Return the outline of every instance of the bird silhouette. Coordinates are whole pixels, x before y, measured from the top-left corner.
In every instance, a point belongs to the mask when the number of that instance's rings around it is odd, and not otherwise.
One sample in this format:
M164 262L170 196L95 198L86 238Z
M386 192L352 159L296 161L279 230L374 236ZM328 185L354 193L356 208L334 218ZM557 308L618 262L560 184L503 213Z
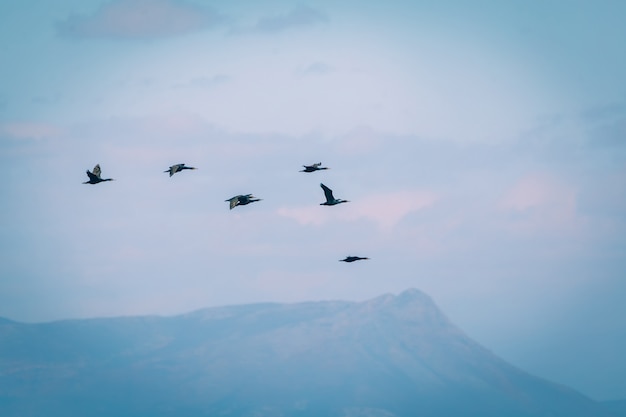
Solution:
M164 171L164 173L165 173L169 172L170 177L176 173L185 170L189 169L190 170L194 170L198 168L192 167L188 167L183 163L180 164L177 164L170 166L168 170Z
M319 204L322 205L333 206L342 203L349 202L348 200L338 199L334 198L332 190L326 186L322 183L320 183L320 185L324 192L326 200L326 202Z
M82 183L85 184L97 184L101 182L110 181L111 181L115 180L110 178L106 179L102 179L101 176L101 169L98 163L93 169L93 173L86 169L86 174L88 175L89 179L89 181L85 182Z
M367 260L371 258L365 257L352 256L348 256L344 259L338 261L341 261L349 263L360 260Z
M330 168L326 167L321 167L321 162L310 165L303 165L303 166L305 169L298 172L309 172L307 173L314 172L320 170L325 170Z
M238 195L224 201L231 203L230 204L230 208L231 210L235 207L239 205L246 205L253 202L261 201L263 199L259 199L255 197L251 194L248 194L244 195Z

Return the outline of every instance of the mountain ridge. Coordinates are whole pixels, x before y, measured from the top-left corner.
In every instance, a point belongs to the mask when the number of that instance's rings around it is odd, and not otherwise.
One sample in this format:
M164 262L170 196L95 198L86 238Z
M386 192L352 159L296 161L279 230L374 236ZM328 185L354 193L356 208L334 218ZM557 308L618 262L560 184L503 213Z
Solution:
M372 303L378 303L382 301L402 297L410 297L423 298L434 305L432 298L425 293L415 288L409 288L396 295L390 293L386 293L360 301L351 301L339 299L333 299L313 301L289 302L271 302L273 301L236 304L230 304L205 307L196 309L186 312L167 315L157 314L121 315L104 316L100 317L70 318L64 318L47 321L42 321L28 322L16 320L6 317L0 316L0 323L4 322L17 324L32 325L76 321L89 321L126 319L153 318L171 318L193 316L205 313L211 313L217 310L232 310L247 309L261 307L269 307L314 304L349 304Z
M413 416L418 409L423 416L520 416L608 417L612 414L599 404L568 388L530 375L509 364L467 336L446 317L428 295L416 289L409 289L397 295L386 294L364 301L322 301L298 303L263 303L207 308L173 316L142 316L60 321L38 324L0 323L0 413L4 416L24 416L27 409L55 410L64 415L81 415L86 411L75 404L96 404L100 411L90 410L92 415L167 416L181 415L280 416ZM97 395L106 391L113 400L105 402Z

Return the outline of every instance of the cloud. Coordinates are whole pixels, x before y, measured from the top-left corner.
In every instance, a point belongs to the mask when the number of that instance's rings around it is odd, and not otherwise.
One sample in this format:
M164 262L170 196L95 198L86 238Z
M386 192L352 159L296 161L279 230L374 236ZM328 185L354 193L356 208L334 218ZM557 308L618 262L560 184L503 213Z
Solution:
M560 182L548 175L532 174L521 179L510 189L506 193L500 202L500 208L511 215L506 227L514 233L525 234L534 234L552 231L571 232L576 231L578 224L581 220L577 213L577 192L574 187Z
M298 68L294 73L299 76L320 75L326 74L332 72L333 68L326 64L322 62L315 62L307 66Z
M173 36L214 27L222 21L223 17L213 10L209 8L192 4L184 0L113 0L101 6L92 16L74 15L69 17L57 25L58 33L64 36L75 38L147 39Z
M328 17L323 13L308 6L304 5L300 5L287 14L261 18L252 29L253 32L274 33L289 29L295 27L308 26L328 21Z
M179 83L174 86L176 88L212 88L230 81L231 77L223 74L219 74L211 77L207 76L202 76L193 78L187 82Z
M376 223L381 231L389 232L403 219L409 214L431 206L438 200L438 196L431 192L421 191L398 191L394 192L383 193L367 196L358 200L358 202L350 202L351 210L336 209L325 207L317 207L279 208L278 215L293 219L302 225L321 225L335 219L354 221L365 219Z
M592 146L600 148L613 148L626 146L626 116L620 120L607 124L598 128L591 132L590 138L589 140Z
M585 109L579 114L585 121L593 123L594 122L607 120L605 119L609 118L622 117L626 112L626 102L622 101L618 102L612 102L594 106Z
M588 127L587 132L587 142L591 147L600 148L611 148L624 147L626 144L626 102L614 103L604 106L591 108L583 113L581 117Z
M46 139L58 136L62 132L60 127L50 124L35 122L14 122L8 123L0 124L0 135L16 139Z

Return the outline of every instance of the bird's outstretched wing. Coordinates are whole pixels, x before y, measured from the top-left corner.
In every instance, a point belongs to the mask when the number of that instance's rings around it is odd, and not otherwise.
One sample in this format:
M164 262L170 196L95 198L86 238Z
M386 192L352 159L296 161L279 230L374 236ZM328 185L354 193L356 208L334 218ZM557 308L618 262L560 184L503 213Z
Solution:
M322 183L320 183L320 185L324 192L327 202L334 201L333 193L331 189L326 186Z
M93 169L92 173L96 178L100 179L101 175L101 169L98 163ZM90 177L91 179L91 174Z
M176 164L172 166L171 166L169 171L170 173L170 177L181 170L183 165L185 164Z
M303 166L306 170L313 171L318 170L321 165L321 161L320 163L315 163L311 165L303 165Z
M224 201L228 201L230 204L230 208L231 210L239 204L239 196L236 196Z
M91 182L97 181L99 178L91 172L88 170L87 169L86 173L88 176Z

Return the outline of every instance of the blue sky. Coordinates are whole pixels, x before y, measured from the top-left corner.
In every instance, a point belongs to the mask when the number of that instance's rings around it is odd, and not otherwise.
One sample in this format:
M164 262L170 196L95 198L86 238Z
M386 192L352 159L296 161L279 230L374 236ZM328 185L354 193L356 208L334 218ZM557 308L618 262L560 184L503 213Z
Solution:
M626 302L626 99L625 4L615 1L449 1L345 2L241 1L230 4L198 0L66 0L50 1L0 3L0 158L4 176L0 188L0 316L25 321L135 314L176 314L208 306L265 301L291 302L327 299L360 300L414 286L430 294L455 323L494 352L526 370L573 387L597 399L626 398ZM251 192L264 201L230 211L224 199ZM115 181L94 186L81 184L96 163ZM322 181L350 203L323 208ZM161 171L180 161L200 169L169 176ZM322 161L331 170L310 174L299 173L302 165ZM347 255L369 256L372 260L350 264L336 262Z

